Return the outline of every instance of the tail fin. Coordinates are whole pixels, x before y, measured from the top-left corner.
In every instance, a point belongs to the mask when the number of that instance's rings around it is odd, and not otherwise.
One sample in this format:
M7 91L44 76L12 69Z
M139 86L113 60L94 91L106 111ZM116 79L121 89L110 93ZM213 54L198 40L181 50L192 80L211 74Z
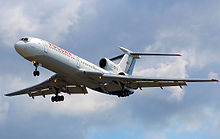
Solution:
M121 47L119 48L125 53L122 58L122 59L118 65L121 69L122 71L130 75L132 74L136 61L135 57L130 54L133 53L133 52L125 48ZM139 57L140 56L136 57L139 58Z
M134 53L131 51L125 48L121 47L118 47L125 53L122 55L118 56L111 59L109 60L116 60L122 58L119 64L118 63L118 67L120 67L122 71L130 75L132 74L136 61L136 59L139 59L141 55L142 56L183 56L180 54L161 54L155 53L157 54L153 53Z

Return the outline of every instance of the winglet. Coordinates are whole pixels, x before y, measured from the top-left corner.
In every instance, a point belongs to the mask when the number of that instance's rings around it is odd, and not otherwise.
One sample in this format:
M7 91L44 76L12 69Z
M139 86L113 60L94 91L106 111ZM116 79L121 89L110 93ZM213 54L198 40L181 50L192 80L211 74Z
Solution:
M216 79L212 79L212 81L218 82L220 81Z

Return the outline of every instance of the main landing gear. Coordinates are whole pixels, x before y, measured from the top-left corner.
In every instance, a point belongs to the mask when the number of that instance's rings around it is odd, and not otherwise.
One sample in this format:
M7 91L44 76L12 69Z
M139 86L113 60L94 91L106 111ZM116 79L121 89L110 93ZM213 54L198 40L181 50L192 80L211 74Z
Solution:
M39 76L40 74L40 73L37 69L39 65L40 64L34 61L33 63L35 67L35 71L33 73L34 76Z
M57 102L64 101L64 96L60 96L56 95L57 96L52 96L51 99L52 102Z
M60 92L58 88L54 88L54 91L56 91L56 95L51 97L51 101L53 102L57 102L64 101L64 96L60 96L58 95Z

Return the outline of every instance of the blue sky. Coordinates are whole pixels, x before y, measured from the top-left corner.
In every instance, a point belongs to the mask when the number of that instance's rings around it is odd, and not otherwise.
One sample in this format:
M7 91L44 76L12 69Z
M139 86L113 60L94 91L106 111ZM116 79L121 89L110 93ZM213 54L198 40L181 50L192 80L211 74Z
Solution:
M146 57L139 60L136 65L134 74L149 77L178 78L218 78L220 66L219 56L220 48L220 2L216 0L211 1L205 0L184 0L180 1L172 0L139 0L135 1L127 0L114 0L108 1L102 0L70 0L58 1L42 0L22 1L9 0L0 2L0 46L1 50L0 61L0 133L1 137L9 139L18 138L31 138L35 139L42 138L76 138L89 139L106 138L171 139L182 138L195 139L220 138L220 104L219 83L191 83L183 89L178 88L148 88L138 92L128 98L119 98L98 93L90 90L88 95L65 95L65 102L59 103L50 103L50 97L38 97L33 100L26 95L11 98L3 96L3 94L15 91L43 81L55 74L40 67L41 77L33 77L32 72L34 68L31 63L25 60L17 54L13 46L18 39L26 35L41 38L49 41L77 55L97 64L102 57L112 57L121 54L118 46L123 46L137 52L144 52L183 53L182 57L175 58L153 57Z

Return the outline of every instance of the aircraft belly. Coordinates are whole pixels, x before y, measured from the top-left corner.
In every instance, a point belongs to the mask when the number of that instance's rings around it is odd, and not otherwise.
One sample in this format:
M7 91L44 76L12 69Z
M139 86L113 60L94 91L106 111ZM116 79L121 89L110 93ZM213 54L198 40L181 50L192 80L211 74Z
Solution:
M59 57L55 57L50 55L37 55L37 56L25 58L28 59L30 61L35 61L39 62L42 66L43 67L54 72L58 74L69 75L73 74L76 70L76 67L75 69L74 64L70 63L70 61L66 58Z
M121 87L116 84L112 83L100 83L91 79L87 78L83 79L84 78L81 78L85 85L87 87L93 90L103 93L109 94L110 92L119 91L121 90Z

